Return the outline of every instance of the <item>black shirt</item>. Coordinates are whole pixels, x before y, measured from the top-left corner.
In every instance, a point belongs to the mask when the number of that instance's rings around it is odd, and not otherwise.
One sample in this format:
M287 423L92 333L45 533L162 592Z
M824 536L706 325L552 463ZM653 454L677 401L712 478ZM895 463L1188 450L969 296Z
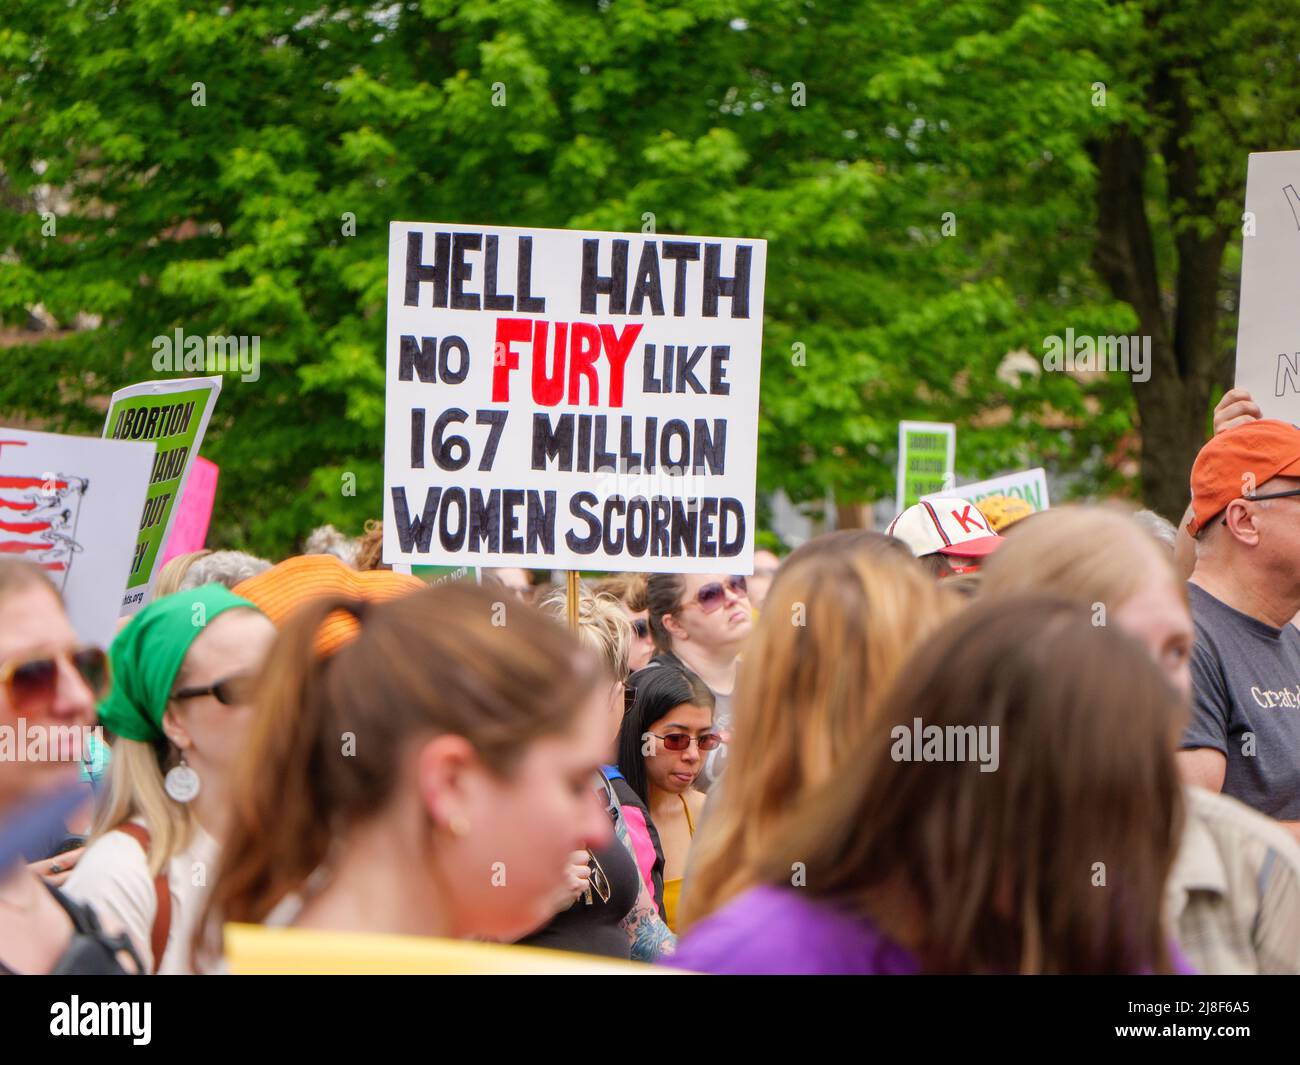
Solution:
M593 852L610 886L608 903L592 888L589 902L584 894L569 908L559 913L543 928L521 940L518 944L631 960L631 940L621 925L636 904L641 885L640 875L636 863L628 849L615 835L607 846Z

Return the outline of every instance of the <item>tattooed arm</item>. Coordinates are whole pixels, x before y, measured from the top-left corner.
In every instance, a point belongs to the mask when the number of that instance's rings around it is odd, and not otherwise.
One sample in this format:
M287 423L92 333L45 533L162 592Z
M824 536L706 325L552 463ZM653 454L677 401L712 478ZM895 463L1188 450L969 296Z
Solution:
M621 924L631 943L631 960L653 962L674 952L676 945L676 938L663 921L656 908L651 893L641 876L637 857L620 810L616 823L616 834L633 859L633 864L637 868L640 888L636 902Z

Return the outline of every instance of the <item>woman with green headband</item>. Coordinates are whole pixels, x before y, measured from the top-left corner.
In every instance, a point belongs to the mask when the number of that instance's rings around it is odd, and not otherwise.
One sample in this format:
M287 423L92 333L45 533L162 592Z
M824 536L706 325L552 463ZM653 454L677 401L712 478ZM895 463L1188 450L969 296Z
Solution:
M252 603L215 584L160 598L135 615L109 648L113 687L99 708L102 725L116 737L108 784L96 813L90 844L66 886L67 893L119 922L132 938L148 972L191 973L189 942L212 878L229 814L231 772L252 721L252 685L275 636L275 627Z

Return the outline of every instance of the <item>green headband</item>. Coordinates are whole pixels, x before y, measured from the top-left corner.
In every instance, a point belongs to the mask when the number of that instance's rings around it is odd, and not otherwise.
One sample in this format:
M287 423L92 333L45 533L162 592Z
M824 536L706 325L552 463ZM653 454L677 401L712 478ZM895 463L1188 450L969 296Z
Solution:
M119 737L151 743L163 738L162 721L177 677L187 652L208 623L225 611L241 608L257 610L255 604L237 596L222 585L213 584L159 598L137 613L113 640L109 653L113 688L98 707L101 723Z

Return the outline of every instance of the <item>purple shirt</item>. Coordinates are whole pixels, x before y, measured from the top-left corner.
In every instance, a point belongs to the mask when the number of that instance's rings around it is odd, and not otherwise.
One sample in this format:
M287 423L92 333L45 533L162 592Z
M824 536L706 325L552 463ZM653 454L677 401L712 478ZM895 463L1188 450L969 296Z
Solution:
M880 933L870 921L848 914L827 903L811 899L796 889L760 885L747 891L691 929L667 964L702 973L729 975L769 974L828 975L915 975L921 972L917 957ZM1172 948L1174 972L1188 976L1195 972L1176 948Z

